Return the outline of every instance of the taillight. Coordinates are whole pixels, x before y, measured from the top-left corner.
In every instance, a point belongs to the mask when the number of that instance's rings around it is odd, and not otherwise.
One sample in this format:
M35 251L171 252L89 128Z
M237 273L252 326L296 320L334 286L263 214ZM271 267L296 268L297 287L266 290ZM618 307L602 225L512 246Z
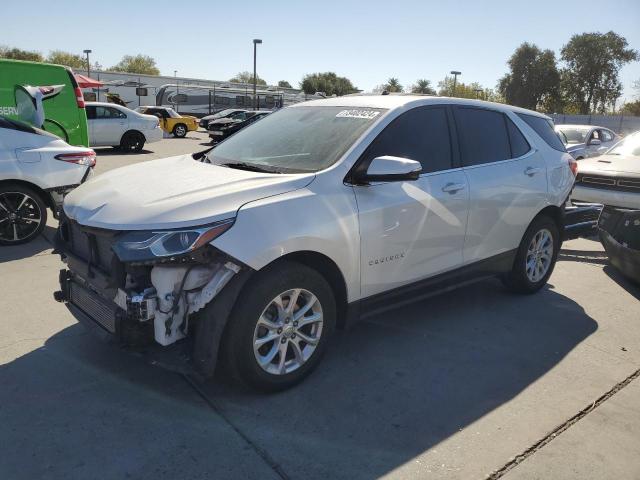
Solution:
M76 96L77 106L80 108L84 109L85 107L85 103L82 91L78 86L74 90Z
M94 151L90 150L91 151L82 152L68 153L56 155L54 158L58 160L85 166L94 167L96 163L96 155Z
M576 176L578 171L578 163L575 159L571 158L570 160L569 158L569 165L570 169L574 176Z

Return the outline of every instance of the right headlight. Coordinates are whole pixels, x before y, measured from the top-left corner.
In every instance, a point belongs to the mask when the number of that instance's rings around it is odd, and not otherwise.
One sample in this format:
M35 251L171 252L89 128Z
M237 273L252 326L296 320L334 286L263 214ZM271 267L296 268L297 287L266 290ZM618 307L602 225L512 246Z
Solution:
M233 225L235 218L230 218L206 226L185 228L186 229L172 230L134 231L124 234L112 248L120 260L124 262L141 261L146 261L158 258L169 257L189 253L207 244L225 232Z

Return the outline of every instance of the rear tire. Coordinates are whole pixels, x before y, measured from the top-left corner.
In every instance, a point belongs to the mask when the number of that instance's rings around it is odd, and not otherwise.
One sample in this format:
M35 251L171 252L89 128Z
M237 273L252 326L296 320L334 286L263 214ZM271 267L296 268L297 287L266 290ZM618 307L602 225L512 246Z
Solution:
M322 275L307 266L292 262L282 262L257 273L243 289L229 318L222 342L222 363L225 372L233 378L255 389L265 391L277 391L289 388L301 381L318 366L336 322L336 307L332 289Z
M537 292L545 285L552 273L555 265L561 244L561 240L558 226L553 219L544 214L535 218L530 225L524 235L519 246L513 266L511 271L502 277L502 281L509 290L519 293L528 294Z
M123 135L121 142L120 147L125 153L136 153L140 152L143 148L145 143L145 137L141 133L137 132L128 132Z
M185 124L180 123L176 125L175 125L172 133L175 137L179 138L183 138L187 135L188 130Z
M47 221L47 210L46 205L40 194L29 188L21 185L0 185L0 245L17 245L29 242L42 233Z

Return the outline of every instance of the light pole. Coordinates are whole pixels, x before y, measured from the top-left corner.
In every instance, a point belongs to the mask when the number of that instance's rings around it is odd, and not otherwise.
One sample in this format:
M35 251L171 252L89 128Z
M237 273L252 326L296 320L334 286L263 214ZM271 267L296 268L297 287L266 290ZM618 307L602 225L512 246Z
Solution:
M253 109L256 110L256 87L257 83L256 64L256 56L257 44L262 44L262 40L260 39L253 39L253 48L254 46L253 58Z
M480 88L476 88L476 89L473 90L476 92L476 98L479 99L480 97L480 93L484 91Z
M179 94L177 78L177 70L174 70L174 80L176 84L176 93L174 105L174 109L178 112L178 106L177 108L178 100L178 94Z
M86 49L82 52L86 54L87 70L87 75L89 78L90 74L90 67L89 54L93 52L92 51L91 49Z
M456 96L455 95L456 90L457 76L462 74L461 73L460 71L451 71L450 74L454 75L453 89L452 96Z

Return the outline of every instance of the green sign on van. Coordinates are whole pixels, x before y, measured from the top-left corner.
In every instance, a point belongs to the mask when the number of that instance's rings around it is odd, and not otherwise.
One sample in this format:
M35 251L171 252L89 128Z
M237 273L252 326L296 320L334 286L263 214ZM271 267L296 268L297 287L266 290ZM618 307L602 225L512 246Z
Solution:
M26 122L59 136L71 145L89 146L87 121L83 96L71 69L60 65L4 59L0 59L0 115Z

